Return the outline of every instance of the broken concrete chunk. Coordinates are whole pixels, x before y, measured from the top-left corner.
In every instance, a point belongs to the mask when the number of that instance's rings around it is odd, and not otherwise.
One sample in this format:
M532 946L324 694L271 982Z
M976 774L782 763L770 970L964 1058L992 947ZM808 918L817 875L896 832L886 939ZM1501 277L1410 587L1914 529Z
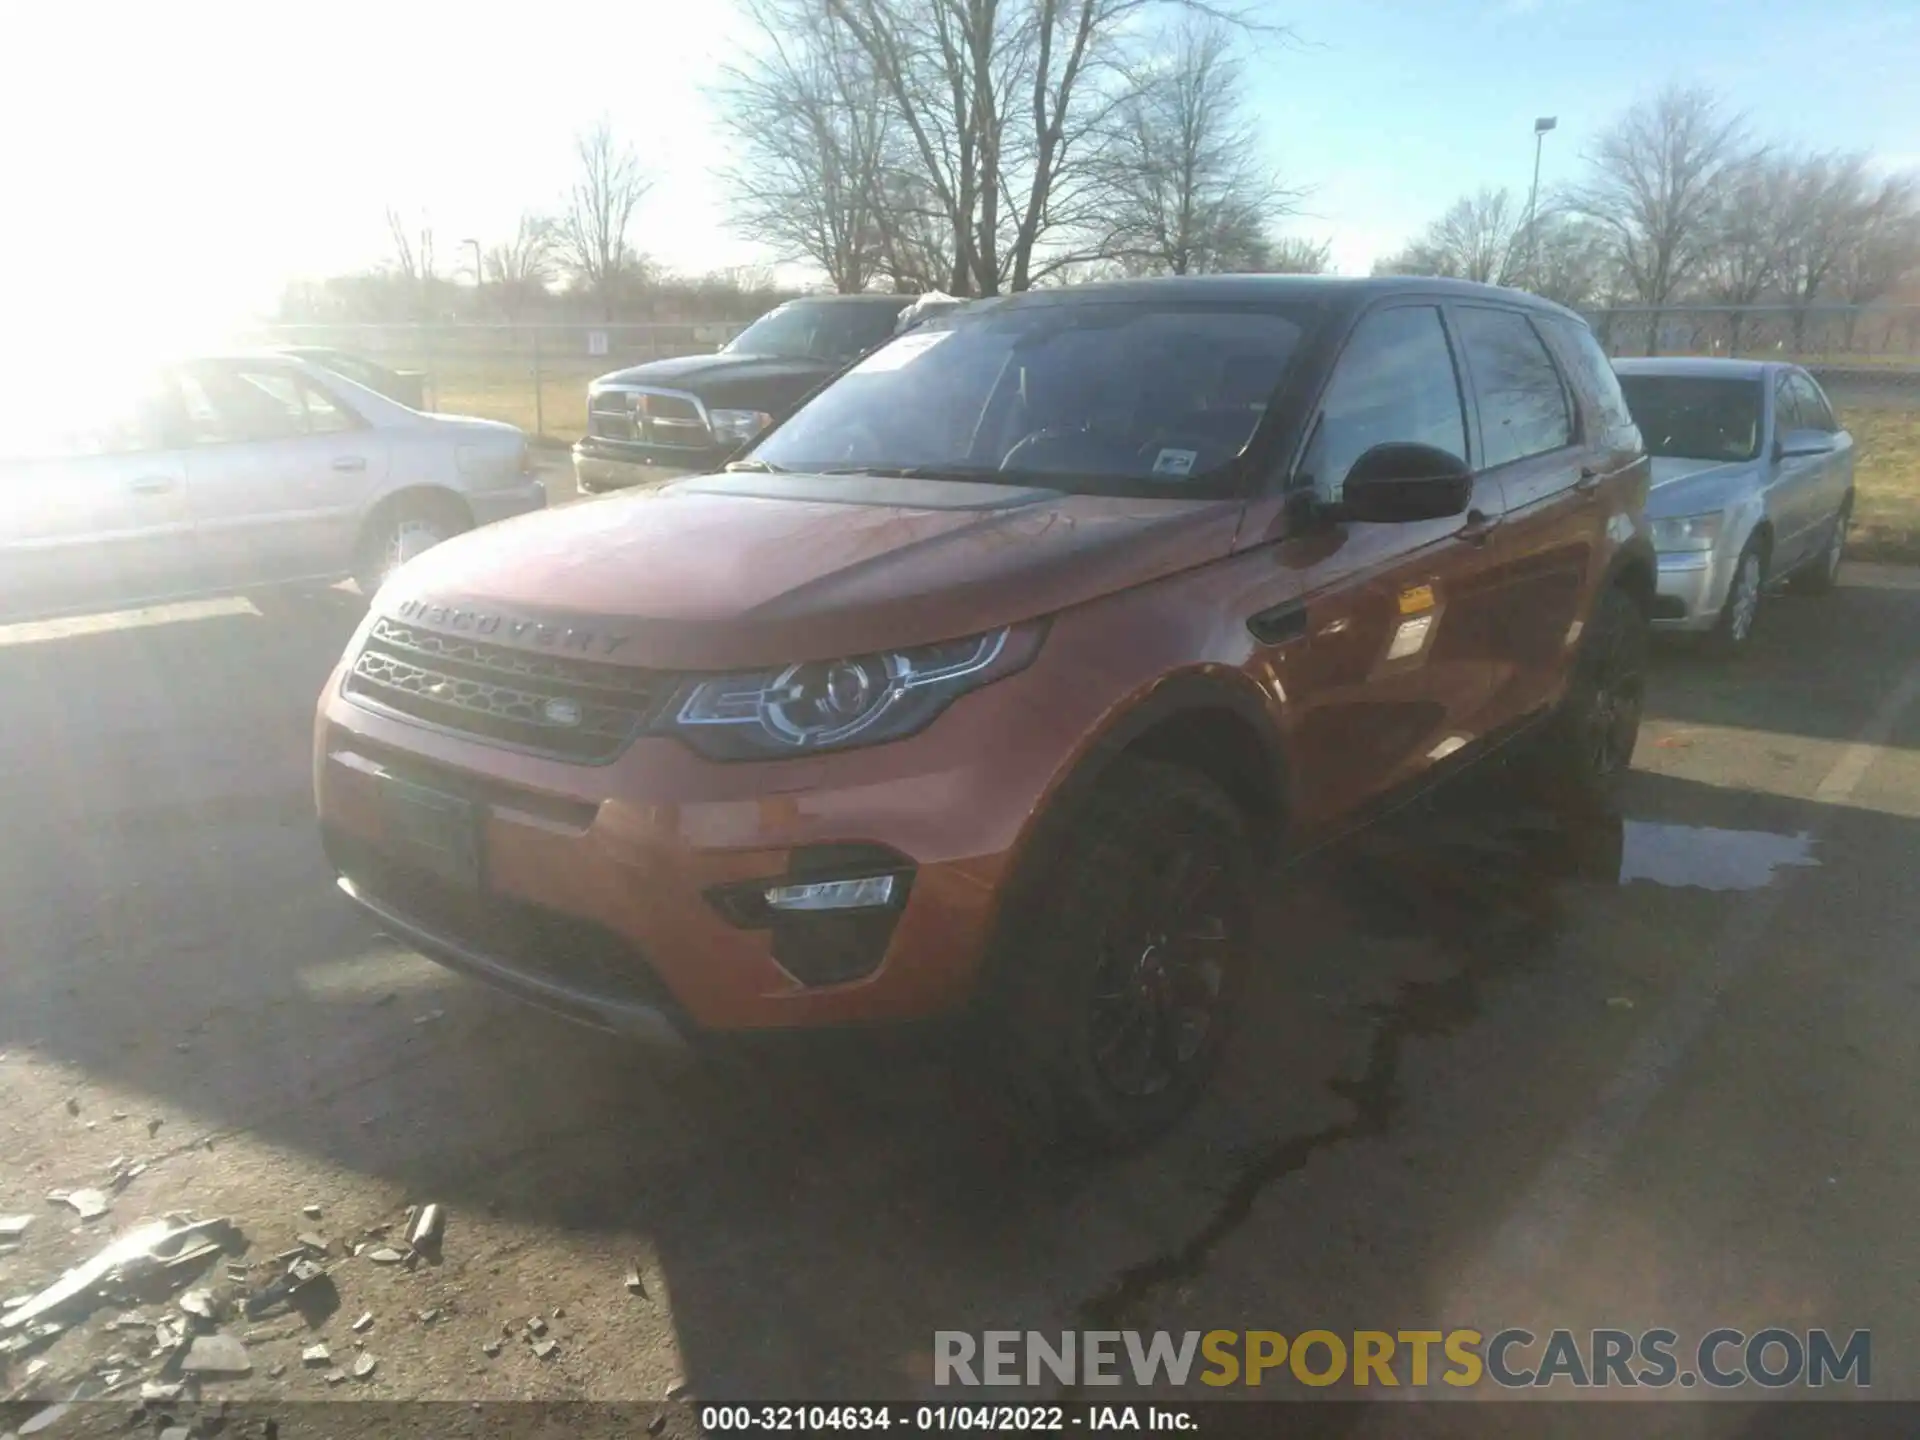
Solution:
M482 1344L483 1352L490 1357L496 1357L500 1354L504 1343L498 1339L490 1339Z
M373 1263L386 1265L397 1264L403 1261L405 1257L402 1253L389 1247L382 1246L368 1251L367 1256Z
M233 1336L220 1332L197 1337L191 1342L181 1363L182 1371L189 1374L242 1375L251 1373L252 1365L244 1344Z
M423 1324L431 1324L438 1320L441 1313L437 1307L418 1312L418 1320Z
M672 1381L667 1387L664 1393L667 1400L687 1398L690 1392L690 1385L685 1379Z
M29 1215L14 1215L10 1216L0 1216L0 1240L11 1241L20 1239L31 1223L33 1217Z
M352 1372L355 1379L366 1379L373 1375L378 1363L377 1359L370 1354L363 1353L355 1360Z
M93 1220L108 1213L110 1206L106 1196L99 1190L88 1188L69 1192L65 1198L67 1204L79 1214L82 1220Z
M425 1025L434 1023L444 1018L446 1012L441 1009L433 1009L415 1017L413 1021L414 1025Z
M443 1209L438 1203L430 1203L422 1206L414 1217L406 1236L408 1244L415 1249L430 1252L438 1246L442 1236L445 1218Z
M648 1295L641 1273L637 1267L631 1267L626 1275L625 1284L629 1292L644 1298Z
M142 1384L139 1394L143 1403L166 1403L179 1400L183 1386L177 1382L161 1382L149 1381Z
M307 1204L302 1207L302 1213L306 1218L317 1220L322 1217L322 1208L316 1204Z
M111 1242L87 1261L72 1268L24 1304L0 1315L0 1329L20 1329L50 1312L69 1307L91 1309L99 1302L97 1293L102 1281L115 1274L123 1282L133 1282L219 1248L218 1242L201 1243L209 1232L231 1233L231 1222L220 1220L190 1224L175 1228L162 1221L139 1226Z
M337 1385L343 1383L347 1377L343 1370L336 1368L328 1371L325 1377L327 1385Z
M267 1373L270 1378L279 1378L283 1375L286 1368L284 1362L275 1362L269 1369Z
M371 1312L365 1312L352 1322L351 1328L356 1332L363 1333L372 1327L375 1318Z
M194 1289L183 1292L177 1300L180 1309L187 1314L209 1321L216 1319L216 1307L212 1294L204 1289Z
M300 1246L307 1250L324 1256L330 1253L330 1244L326 1238L311 1232L303 1232L296 1237Z
M531 1336L537 1337L545 1335L548 1328L546 1321L538 1316L533 1316L526 1323L526 1329Z
M301 1359L303 1365L312 1366L322 1366L331 1364L331 1358L328 1346L323 1343L317 1343L302 1350Z
M532 1348L534 1355L538 1358L544 1360L549 1359L557 1350L557 1340L548 1338L536 1342Z

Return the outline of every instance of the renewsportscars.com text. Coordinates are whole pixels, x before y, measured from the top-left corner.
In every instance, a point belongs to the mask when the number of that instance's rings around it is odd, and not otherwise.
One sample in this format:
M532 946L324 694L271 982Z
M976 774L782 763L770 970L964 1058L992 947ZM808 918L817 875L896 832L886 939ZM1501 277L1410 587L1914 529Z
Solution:
M937 1331L934 1338L934 1379L936 1386L1090 1386L1327 1387L1393 1388L1498 1386L1504 1388L1697 1387L1871 1386L1871 1331L1713 1329L1686 1344L1674 1329L1533 1332L1513 1327L1486 1334L1472 1329L1335 1332L1319 1328L1290 1334L1274 1331Z

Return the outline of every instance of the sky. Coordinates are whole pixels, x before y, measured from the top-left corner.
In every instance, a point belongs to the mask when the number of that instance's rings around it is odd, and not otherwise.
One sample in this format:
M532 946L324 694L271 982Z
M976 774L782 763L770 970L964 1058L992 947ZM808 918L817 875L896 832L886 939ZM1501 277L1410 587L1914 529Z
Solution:
M635 145L657 182L636 216L635 243L664 266L689 273L776 259L727 232L724 175L731 154L714 120L713 81L748 42L727 0L549 0L526 6L410 0L66 5L0 0L9 53L0 59L0 185L10 217L0 228L0 268L10 326L82 336L137 324L185 336L271 305L285 279L363 269L387 256L386 208L434 229L441 268L471 265L465 238L500 239L524 208L554 208L570 177L572 136L602 116ZM1558 116L1543 153L1543 190L1572 177L1596 133L1632 99L1674 79L1715 86L1765 140L1873 152L1889 169L1920 163L1920 0L1258 0L1294 37L1265 41L1248 57L1246 79L1270 160L1306 195L1288 229L1331 241L1338 268L1361 274L1459 196L1483 184L1528 187L1536 116Z

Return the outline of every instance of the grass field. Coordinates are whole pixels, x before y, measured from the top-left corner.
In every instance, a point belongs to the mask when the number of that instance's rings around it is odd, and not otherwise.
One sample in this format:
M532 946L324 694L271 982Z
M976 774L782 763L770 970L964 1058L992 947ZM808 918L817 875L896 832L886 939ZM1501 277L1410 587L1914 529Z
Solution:
M1856 506L1850 548L1855 556L1893 562L1920 564L1920 409L1846 409L1842 418L1859 446L1856 473Z

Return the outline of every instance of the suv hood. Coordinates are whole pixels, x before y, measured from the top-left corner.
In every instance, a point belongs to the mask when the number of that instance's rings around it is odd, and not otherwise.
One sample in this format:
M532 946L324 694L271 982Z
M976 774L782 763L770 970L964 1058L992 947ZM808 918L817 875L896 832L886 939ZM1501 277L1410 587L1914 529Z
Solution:
M818 381L836 370L841 362L817 358L760 356L728 353L719 353L659 359L604 375L591 382L596 385L625 383L669 386L705 396L711 386L794 384Z
M573 627L586 653L648 667L717 670L829 658L959 637L1038 617L1229 554L1243 501L1090 497L999 485L839 476L736 474L695 480L535 514L468 533L410 562L379 596L381 612L405 605L415 623L470 630L478 620L543 622L553 630L528 632L530 644Z

